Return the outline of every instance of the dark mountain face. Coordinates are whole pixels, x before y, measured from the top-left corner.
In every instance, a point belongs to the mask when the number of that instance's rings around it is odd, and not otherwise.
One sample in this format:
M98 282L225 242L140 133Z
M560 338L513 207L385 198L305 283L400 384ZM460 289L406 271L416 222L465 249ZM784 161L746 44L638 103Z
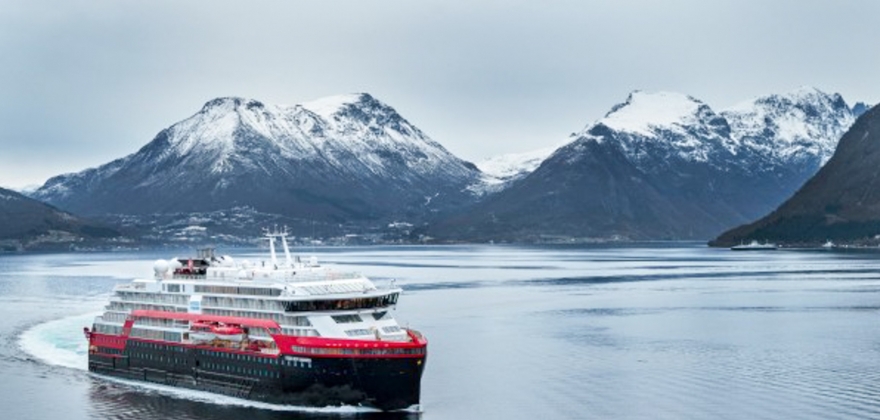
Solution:
M433 236L446 237L443 232L452 232L458 239L475 240L527 241L552 239L559 236L608 237L610 232L623 238L642 239L653 237L672 237L686 221L684 213L673 205L673 201L663 195L650 177L640 171L615 147L609 147L593 138L580 138L556 152L528 177L471 209L467 212L444 222L429 233Z
M432 236L457 240L540 240L540 235L551 238L703 239L713 237L723 230L765 214L796 190L830 155L837 138L852 122L851 110L839 95L829 95L806 87L786 95L773 95L757 99L718 114L701 101L678 93L632 93L625 103L616 106L603 118L576 135L572 144L557 150L532 173L454 217L437 224L427 232Z
M837 149L826 165L793 196L775 211L756 222L730 230L712 241L712 245L725 246L745 240L762 239L798 244L817 244L827 240L876 242L880 231L880 156L880 111L875 107L864 113L841 139Z
M75 244L81 245L97 240L106 239L120 235L117 231L82 219L7 189L0 188L0 250L12 250L50 248Z
M400 116L395 110L365 93L328 98L297 106L273 106L242 98L219 98L206 103L199 113L164 130L138 152L100 167L51 179L35 193L36 197L63 208L85 214L144 214L219 210L248 205L259 211L306 219L339 222L395 219L420 220L449 207L461 205L474 198L464 188L480 175L474 166L455 157Z

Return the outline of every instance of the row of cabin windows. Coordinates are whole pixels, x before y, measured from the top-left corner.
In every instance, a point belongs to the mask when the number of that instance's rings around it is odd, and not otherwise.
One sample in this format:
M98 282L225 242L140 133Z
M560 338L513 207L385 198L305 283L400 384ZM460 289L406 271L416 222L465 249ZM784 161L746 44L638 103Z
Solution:
M352 283L350 282L335 283L307 286L300 286L299 288L311 295L340 294L343 293L363 293L377 289L374 286L366 282L360 281Z
M188 362L185 358L171 357L164 355L158 355L153 352L146 352L138 351L138 349L151 350L157 350L176 353L184 353L186 348L178 346L168 346L155 343L132 341L132 346L136 348L132 353L133 356L147 360L162 362L172 362L178 364L187 364ZM205 350L199 350L199 353L204 356L212 356L219 359L224 359L256 363L269 364L274 364L276 359L265 357L259 357L234 353ZM206 366L211 365L222 366L219 364L205 363ZM119 354L118 350L113 354Z
M299 346L291 346L292 352L303 354L344 355L424 355L426 352L424 347L418 348L319 348Z
M111 301L109 305L106 308L107 311L121 311L144 310L152 310L172 312L187 312L187 306L174 306L158 304L144 303L127 302Z
M116 349L115 348L101 347L99 345L98 350L99 353L108 354L120 355L122 354L122 350Z
M139 359L151 361L161 363L168 363L176 365L188 365L188 360L184 358L169 357L162 355L158 355L151 353L132 352L132 356Z
M215 371L226 372L250 376L257 376L269 378L280 378L280 372L261 369L256 369L239 366L220 363L205 363L201 365L206 369Z
M283 311L283 304L275 300L245 297L210 296L206 296L202 298L202 307L208 306L228 308L249 309L268 311Z
M208 356L212 356L218 358L240 361L266 363L270 364L274 363L276 359L267 357L260 357L241 354L235 353L223 352L207 350L200 350L200 354Z
M362 318L359 315L353 314L349 315L340 315L332 316L332 319L337 323L355 323L362 322Z
M101 317L101 319L107 322L113 322L124 323L128 317L128 313L120 312L105 312Z
M373 335L373 332L367 329L352 329L348 330L345 330L345 334L348 336L352 337L359 336L364 336Z
M180 305L185 305L188 301L188 296L146 292L138 292L118 291L116 296L123 301L140 302L146 301L152 303L162 303ZM163 284L163 289L172 285ZM174 285L179 288L181 285Z
M122 334L122 327L113 325L101 324L94 324L94 332L98 333L107 334L118 335Z
M188 321L182 320L178 320L163 318L147 318L145 317L136 319L133 326L136 328L146 326L162 327L171 328L189 328L189 324Z
M316 329L302 328L286 328L282 327L282 334L289 336L308 336L321 337L320 333Z
M132 328L130 335L130 337L151 339L172 342L182 342L182 335L180 332L146 329L136 328Z
M131 341L131 346L135 347L156 350L160 350L184 353L186 349L180 346L172 346L146 342L136 341Z
M249 311L211 308L205 308L203 304L202 312L206 314L262 319L272 320L280 324L286 325L303 326L307 327L312 325L306 316L285 316L284 314L276 313L257 312Z
M281 362L287 366L299 367L306 368L311 368L312 364L311 359L297 358L287 358Z
M342 310L368 309L385 307L396 304L399 295L398 292L382 296L362 298L309 301L284 301L285 311L290 312L319 311Z
M228 286L208 285L195 285L195 293L222 294L253 295L256 296L280 296L282 289L261 287Z

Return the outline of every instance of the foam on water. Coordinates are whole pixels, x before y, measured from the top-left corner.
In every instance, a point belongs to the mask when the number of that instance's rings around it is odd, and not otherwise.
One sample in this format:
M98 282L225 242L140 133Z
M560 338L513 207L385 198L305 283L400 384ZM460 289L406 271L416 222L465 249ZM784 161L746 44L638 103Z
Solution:
M45 364L86 371L88 367L87 359L88 345L82 334L82 328L91 324L95 316L101 313L90 313L55 320L39 324L23 332L19 339L19 346L26 352ZM237 398L203 391L191 390L155 384L127 380L95 374L90 374L95 377L125 385L132 388L154 392L173 397L221 405L246 407L277 411L290 411L316 413L329 413L348 414L378 412L382 411L370 407L347 406L310 407L273 404ZM420 408L415 406L401 411L412 412L420 412Z
M82 328L91 325L95 316L101 313L90 313L55 320L36 325L22 333L19 340L20 347L26 352L46 364L81 370L87 370L87 360L88 344L83 335Z

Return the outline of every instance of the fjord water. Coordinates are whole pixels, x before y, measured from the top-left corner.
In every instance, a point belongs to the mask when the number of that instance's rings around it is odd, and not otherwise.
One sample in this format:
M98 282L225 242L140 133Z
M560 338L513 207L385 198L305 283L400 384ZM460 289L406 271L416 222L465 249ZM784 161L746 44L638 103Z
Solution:
M476 246L323 248L307 250L327 263L363 272L382 286L393 280L404 289L395 317L425 333L431 342L422 392L423 413L378 414L351 407L304 410L258 404L206 394L113 382L89 374L84 370L86 345L80 330L104 304L114 284L150 274L152 260L172 256L160 252L15 255L0 256L0 419L268 419L362 417L408 417L430 419L658 419L813 419L880 418L880 251L788 251L737 253L690 243L616 246L544 247ZM249 260L259 260L263 253L249 249Z

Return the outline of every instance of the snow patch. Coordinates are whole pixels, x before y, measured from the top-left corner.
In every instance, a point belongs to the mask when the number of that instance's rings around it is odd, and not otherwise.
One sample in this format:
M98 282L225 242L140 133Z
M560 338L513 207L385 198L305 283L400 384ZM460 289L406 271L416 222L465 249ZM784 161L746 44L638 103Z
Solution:
M475 164L485 175L503 182L533 172L549 156L562 145L549 147L521 153L514 153L501 155L489 158Z
M653 136L655 128L692 124L697 119L696 115L703 103L689 96L673 92L664 92L648 93L640 91L635 91L630 94L626 102L612 109L600 122L608 127L618 131L635 133L645 136Z
M6 194L2 192L0 192L0 199L6 200L9 201L19 200L20 198L14 195L10 194Z
M837 142L853 123L855 119L853 112L839 94L828 94L812 87L801 87L793 91L783 94L763 96L736 104L721 113L730 124L732 137L744 149L767 156L776 164L782 165L793 160L818 159L820 165L830 158L836 148Z
M360 93L348 94L336 95L322 98L312 101L300 104L301 107L310 111L318 115L327 120L332 119L333 115L343 108L349 105L358 103L362 99L364 94Z

